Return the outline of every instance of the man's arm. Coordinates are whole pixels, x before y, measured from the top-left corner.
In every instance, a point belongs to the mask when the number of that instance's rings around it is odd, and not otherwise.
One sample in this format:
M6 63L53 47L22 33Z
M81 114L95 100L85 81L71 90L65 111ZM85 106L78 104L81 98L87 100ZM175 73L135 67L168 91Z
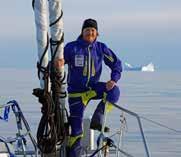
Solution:
M55 58L54 63L55 68L58 68L64 66L64 64L67 64L69 62L70 58L70 52L71 54L70 50L70 46L68 43L64 48L64 58L63 59L57 58Z
M111 49L107 48L107 47L105 44L103 48L104 56L104 61L107 66L109 66L109 67L111 70L111 79L107 82L106 86L107 90L111 90L116 84L117 81L121 78L122 66L121 61L115 54Z

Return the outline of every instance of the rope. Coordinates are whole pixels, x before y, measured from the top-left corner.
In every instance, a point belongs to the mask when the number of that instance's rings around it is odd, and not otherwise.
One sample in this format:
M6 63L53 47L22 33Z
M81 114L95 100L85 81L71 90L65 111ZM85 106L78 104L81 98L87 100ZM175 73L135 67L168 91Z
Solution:
M44 74L48 72L48 68L46 67L42 67L42 65L43 59L48 49L49 45L49 36L47 32L47 43L42 56L41 57L40 61L41 62L37 63L38 73L38 77L40 80L40 72L44 73Z
M64 34L62 34L62 36L60 40L58 41L54 41L51 37L50 42L51 47L50 45L51 51L51 57L52 55L51 61L54 61L56 54L60 45L63 43L64 39ZM56 46L56 48L53 52L53 46Z
M55 121L57 129L57 135L58 141L62 143L64 140L66 135L65 120L64 122L65 117L64 116L68 117L67 115L67 112L65 108L61 102L60 103L60 98L64 98L66 97L66 93L67 92L63 93L60 91L62 83L61 85L60 77L61 78L60 72L55 71L52 69L51 75L51 79L52 87L51 85L52 91L52 97L54 101L55 105ZM66 114L64 114L64 110L66 113ZM64 94L63 95L63 96L60 95Z
M53 22L49 25L50 27L54 25L61 19L63 15L63 11L61 9L61 14L58 18L58 19Z
M51 37L50 41L51 57L51 72L50 77L51 83L52 97L54 101L55 105L55 120L57 128L57 137L60 143L64 143L62 142L64 141L66 136L67 130L64 124L69 122L65 122L65 116L68 117L67 114L67 112L63 103L62 105L60 99L62 99L66 97L66 92L63 92L59 89L61 89L62 85L65 85L65 73L63 73L59 72L55 69L54 64L55 57L61 44L63 43L64 39L64 34L62 34L61 39L58 41L54 41ZM50 25L50 27L56 24L61 19L63 15L63 11L61 9L61 14L58 19L57 19L53 22ZM64 113L65 111L66 113Z
M33 95L34 95L39 98L39 102L42 104L41 113L42 111L42 116L38 127L37 136L37 140L38 146L41 152L44 153L51 153L55 151L56 149L57 136L56 131L56 126L54 120L55 115L54 112L54 104L52 99L50 93L46 92L42 89L41 89L38 88L33 90Z
M44 53L42 56L38 65L38 74L40 74L40 70L43 73L44 77L43 77L45 85L44 89L37 88L33 90L33 95L37 96L39 101L42 105L41 111L42 113L42 117L41 117L37 132L37 141L38 147L42 153L52 153L56 151L57 135L56 123L55 118L55 105L50 92L49 93L48 88L49 80L48 82L49 76L49 65L45 68L41 66L43 58L46 52L45 50Z

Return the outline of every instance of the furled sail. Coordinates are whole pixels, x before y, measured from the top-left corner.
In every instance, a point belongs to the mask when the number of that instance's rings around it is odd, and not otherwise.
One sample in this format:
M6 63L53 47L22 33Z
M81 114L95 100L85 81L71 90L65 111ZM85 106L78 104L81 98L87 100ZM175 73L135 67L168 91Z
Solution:
M34 89L33 94L39 98L39 101L42 105L42 117L38 128L37 137L38 144L41 151L46 154L54 152L56 148L56 144L58 143L63 145L65 142L65 123L67 123L67 116L65 106L65 99L66 95L65 88L65 81L64 64L60 65L62 66L55 67L55 61L63 59L63 46L64 48L63 42L64 38L63 27L63 22L62 18L63 14L61 0L49 0L51 1L43 0L33 0L33 4L35 19L36 29L36 33L38 52L38 61L37 66L38 70L38 74L40 81L40 88ZM48 57L48 52L50 46L51 56L50 63ZM65 149L61 148L63 149L61 153L65 154ZM52 146L50 149L50 145Z

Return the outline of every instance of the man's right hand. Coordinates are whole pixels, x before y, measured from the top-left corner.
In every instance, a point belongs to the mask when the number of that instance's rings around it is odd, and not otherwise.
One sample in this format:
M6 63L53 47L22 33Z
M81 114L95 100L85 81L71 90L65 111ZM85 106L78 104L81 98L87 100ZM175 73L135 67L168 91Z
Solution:
M65 62L63 58L59 59L61 58L55 58L54 63L54 67L57 69L59 69L63 67Z
M116 82L112 80L109 80L106 84L106 88L108 91L112 89L116 84Z

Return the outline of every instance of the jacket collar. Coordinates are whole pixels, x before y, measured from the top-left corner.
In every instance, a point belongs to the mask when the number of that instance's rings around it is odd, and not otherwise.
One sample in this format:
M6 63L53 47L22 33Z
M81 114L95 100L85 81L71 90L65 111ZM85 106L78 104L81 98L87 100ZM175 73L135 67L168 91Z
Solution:
M86 47L90 46L94 47L95 43L96 45L96 40L92 43L90 43L84 40L83 39L80 35L77 39L78 43L84 47Z

